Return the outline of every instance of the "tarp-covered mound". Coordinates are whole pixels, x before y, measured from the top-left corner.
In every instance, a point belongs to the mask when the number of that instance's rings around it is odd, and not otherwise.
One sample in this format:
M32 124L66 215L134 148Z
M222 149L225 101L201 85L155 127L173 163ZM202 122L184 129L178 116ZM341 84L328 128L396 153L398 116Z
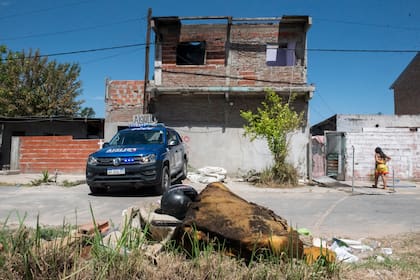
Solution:
M201 245L211 242L220 242L229 253L249 260L253 255L261 253L276 254L286 253L289 256L298 257L302 257L303 251L303 244L296 231L289 227L286 220L277 215L272 211L266 208L247 201L230 191L223 183L215 182L207 185L201 192L195 202L192 203L187 211L186 216L181 227L178 227L175 239L182 243L182 246L188 250L192 250L198 244L195 243L198 239Z

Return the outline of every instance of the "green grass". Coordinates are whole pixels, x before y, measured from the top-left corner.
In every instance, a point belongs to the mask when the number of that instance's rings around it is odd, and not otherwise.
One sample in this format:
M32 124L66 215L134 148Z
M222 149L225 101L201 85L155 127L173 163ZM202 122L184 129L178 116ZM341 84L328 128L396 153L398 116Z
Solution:
M130 219L123 225L120 233L120 237L114 244L106 243L97 227L94 234L90 236L82 236L76 233L74 226L64 224L59 227L41 227L38 222L35 228L27 228L24 224L26 216L19 217L18 227L9 227L6 220L0 228L0 271L1 279L327 279L333 277L337 270L330 271L327 266L320 263L310 266L302 260L291 258L268 252L259 255L250 263L236 257L228 256L224 243L215 241L204 245L196 239L191 238L192 250L188 252L173 242L163 247L163 251L156 255L151 255L146 251L151 245L156 245L156 241L149 240L148 225L141 228L133 227ZM93 225L97 223L91 209Z

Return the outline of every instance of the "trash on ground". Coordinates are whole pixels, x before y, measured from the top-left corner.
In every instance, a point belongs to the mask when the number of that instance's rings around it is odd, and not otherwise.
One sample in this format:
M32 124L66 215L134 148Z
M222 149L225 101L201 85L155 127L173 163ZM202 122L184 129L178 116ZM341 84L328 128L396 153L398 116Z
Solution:
M304 235L311 235L311 233L309 229L305 228L300 228L297 230L299 234Z
M388 255L392 255L392 248L382 248L381 251L383 254Z
M187 176L187 177L191 182L207 184L214 182L224 182L226 178L227 172L225 168L219 167L206 166L197 170L197 172L189 172Z

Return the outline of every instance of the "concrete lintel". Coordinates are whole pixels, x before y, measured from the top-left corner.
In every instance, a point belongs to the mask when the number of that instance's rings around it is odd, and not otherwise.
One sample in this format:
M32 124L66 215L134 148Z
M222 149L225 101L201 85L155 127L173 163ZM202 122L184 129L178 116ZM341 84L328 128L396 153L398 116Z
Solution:
M210 93L215 94L237 93L256 94L264 93L266 89L270 89L276 92L283 93L295 93L298 95L309 95L311 98L314 91L315 87L311 85L309 86L299 86L271 87L228 87L224 86L212 87L156 87L150 90L158 95L161 94L206 94Z

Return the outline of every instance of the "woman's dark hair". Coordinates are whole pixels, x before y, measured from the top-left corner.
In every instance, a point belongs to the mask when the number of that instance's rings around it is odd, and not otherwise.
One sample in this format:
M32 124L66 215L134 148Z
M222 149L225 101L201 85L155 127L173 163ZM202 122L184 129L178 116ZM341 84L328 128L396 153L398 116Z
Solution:
M380 147L376 147L375 149L375 153L378 153L379 154L381 158L386 159L387 157Z

